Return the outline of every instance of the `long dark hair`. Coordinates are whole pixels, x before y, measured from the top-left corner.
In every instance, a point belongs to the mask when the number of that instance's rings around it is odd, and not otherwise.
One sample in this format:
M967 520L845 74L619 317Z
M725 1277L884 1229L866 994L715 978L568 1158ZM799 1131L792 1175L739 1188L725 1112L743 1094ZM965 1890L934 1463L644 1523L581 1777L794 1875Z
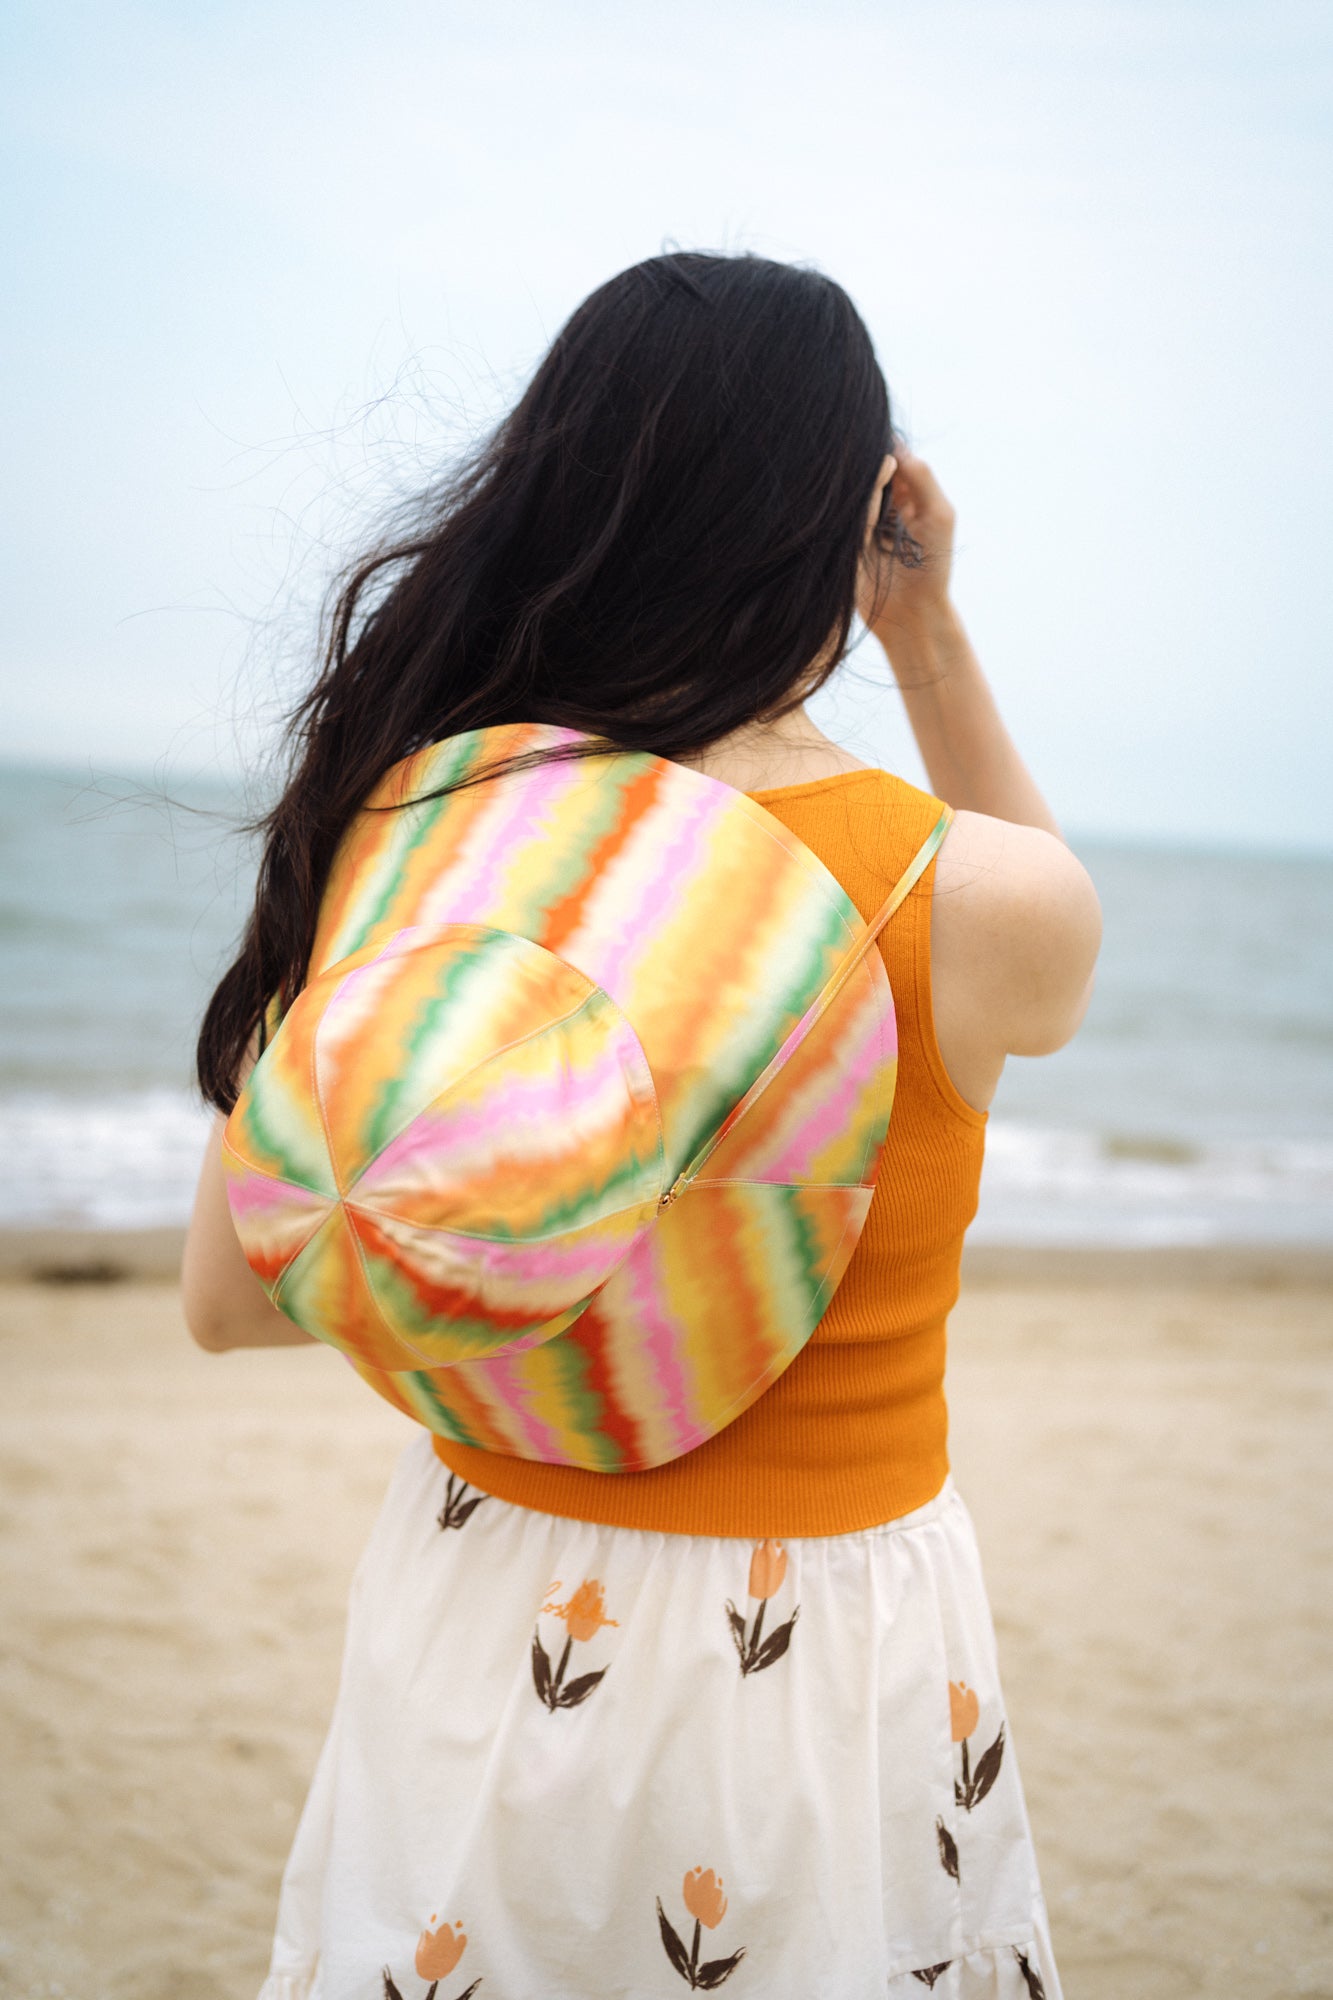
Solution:
M254 906L237 955L212 996L199 1035L196 1070L204 1097L224 1112L234 1103L244 1059L273 997L287 1005L306 978L322 892L340 839L378 780L408 753L458 732L516 721L562 724L612 746L687 757L746 723L789 713L834 671L849 643L869 499L893 435L888 393L866 329L846 292L822 274L754 257L674 253L633 266L594 291L561 330L517 406L462 469L424 497L409 532L365 556L340 582L329 618L320 674L289 719L287 786L255 830L264 836Z

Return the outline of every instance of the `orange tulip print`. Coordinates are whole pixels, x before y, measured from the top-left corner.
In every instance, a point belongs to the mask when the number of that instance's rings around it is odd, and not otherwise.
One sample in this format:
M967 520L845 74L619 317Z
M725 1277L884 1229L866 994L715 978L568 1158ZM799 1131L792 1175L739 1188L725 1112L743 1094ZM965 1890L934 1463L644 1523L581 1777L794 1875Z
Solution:
M966 1684L949 1682L949 1691L952 1739L957 1744L970 1736L976 1728L979 1717L979 1698L976 1692L968 1688Z
M696 1866L684 1876L682 1895L687 1912L694 1920L692 1944L688 1951L667 1915L659 1896L656 1903L660 1933L664 1949L673 1967L692 1990L712 1990L724 1983L747 1953L743 1946L725 1957L699 1963L703 1929L714 1930L721 1924L728 1908L722 1880L712 1869Z
M710 1930L718 1926L726 1912L727 1900L722 1891L722 1882L712 1871L697 1867L684 1877L682 1894L688 1913Z
M955 1803L969 1812L986 1797L998 1777L1004 1755L1005 1727L1002 1723L993 1742L972 1768L969 1740L977 1728L980 1716L979 1695L964 1682L948 1683L951 1732L953 1742L960 1746L961 1778L955 1779Z
M446 1977L453 1971L466 1949L467 1938L460 1925L446 1924L436 1931L423 1930L416 1949L415 1966L418 1975L428 1980ZM438 1920L432 1914L431 1924Z
M565 1605L549 1602L542 1605L543 1612L564 1620L571 1638L583 1643L592 1638L605 1625L615 1626L619 1622L605 1615L603 1586L597 1579L588 1579L579 1585ZM552 1587L553 1592L561 1588L558 1580Z
M563 1621L567 1634L557 1667L553 1670L538 1629L534 1631L531 1659L534 1685L539 1698L551 1711L581 1705L600 1683L608 1669L604 1667L565 1683L565 1676L574 1643L586 1644L605 1627L616 1627L619 1621L606 1615L603 1587L598 1579L585 1579L562 1605L554 1599L561 1586L559 1580L553 1583L540 1612Z
M751 1598L765 1601L777 1594L785 1578L787 1566L787 1551L780 1541L764 1540L753 1551L750 1567L748 1593Z
M786 1577L788 1562L787 1550L781 1542L767 1539L754 1546L749 1567L748 1595L759 1603L752 1630L747 1630L746 1620L729 1598L726 1602L726 1610L743 1677L772 1666L787 1652L800 1607L795 1607L790 1618L761 1641L767 1603L781 1590Z
M429 1926L421 1932L416 1948L414 1962L418 1976L431 1982L423 2000L436 2000L439 1982L455 1969L467 1948L468 1938L460 1923L446 1923L435 1929L429 1928L439 1922L433 1913ZM403 1994L393 1979L389 1969L385 1967L382 1974L384 2000L404 2000ZM482 1983L479 1976L456 2000L470 2000Z

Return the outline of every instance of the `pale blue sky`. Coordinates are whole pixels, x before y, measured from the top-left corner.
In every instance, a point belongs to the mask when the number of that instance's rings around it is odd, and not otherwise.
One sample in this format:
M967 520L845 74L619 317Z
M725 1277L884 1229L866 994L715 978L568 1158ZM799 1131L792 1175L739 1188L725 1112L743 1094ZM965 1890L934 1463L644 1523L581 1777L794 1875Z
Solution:
M723 0L654 7L395 0L40 7L11 0L0 35L0 103L12 200L6 304L4 747L13 755L183 770L232 758L302 636L333 551L349 546L369 504L418 475L512 391L566 313L595 282L668 241L814 260L846 284L865 312L913 441L936 462L962 514L958 596L1020 740L1069 825L1086 832L1333 846L1333 702L1329 701L1333 285L1333 12L1321 4L1189 4ZM839 711L862 751L913 770L894 697L862 685Z

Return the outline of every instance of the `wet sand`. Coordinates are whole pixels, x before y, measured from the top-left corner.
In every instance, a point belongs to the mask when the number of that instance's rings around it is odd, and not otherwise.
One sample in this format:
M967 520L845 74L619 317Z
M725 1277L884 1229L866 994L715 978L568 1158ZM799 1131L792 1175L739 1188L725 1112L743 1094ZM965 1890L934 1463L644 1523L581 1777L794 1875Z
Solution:
M1188 1264L975 1263L952 1333L954 1470L976 1516L997 1617L1014 1738L1022 1762L1068 2000L1263 2000L1333 1993L1333 1500L1327 1475L1333 1429L1333 1292L1316 1268L1226 1267L1197 1256ZM406 1425L323 1349L207 1357L189 1346L168 1284L86 1281L0 1284L0 1995L139 2000L252 2000L266 1963L277 1881L334 1694L346 1588Z

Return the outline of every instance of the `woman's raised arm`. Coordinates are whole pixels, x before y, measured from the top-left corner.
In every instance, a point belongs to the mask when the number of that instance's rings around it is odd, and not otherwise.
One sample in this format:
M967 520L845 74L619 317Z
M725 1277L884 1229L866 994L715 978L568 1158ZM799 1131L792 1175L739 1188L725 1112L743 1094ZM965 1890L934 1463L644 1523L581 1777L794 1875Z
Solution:
M966 1100L982 1109L989 1102L1006 1056L1049 1054L1071 1038L1087 1009L1101 936L1100 906L1091 879L1063 841L1057 822L1009 733L949 593L955 512L930 469L922 460L902 451L893 474L893 509L923 552L918 568L896 563L888 578L869 561L862 593L862 615L889 657L934 792L955 807L957 817L938 859L932 925L935 1026L948 1072Z

